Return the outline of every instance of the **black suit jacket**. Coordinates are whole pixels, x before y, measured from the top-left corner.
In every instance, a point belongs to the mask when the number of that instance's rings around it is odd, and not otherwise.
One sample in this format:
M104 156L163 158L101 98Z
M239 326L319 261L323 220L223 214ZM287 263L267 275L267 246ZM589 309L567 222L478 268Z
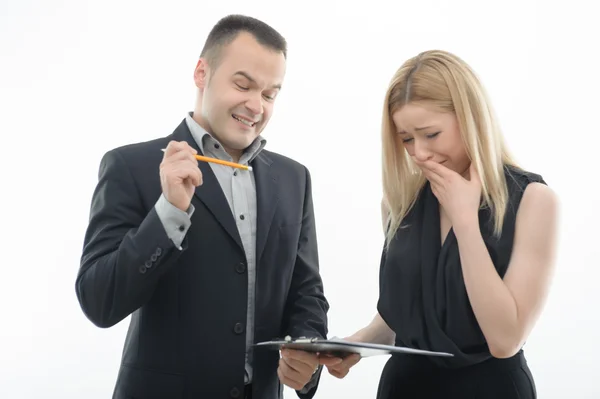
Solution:
M93 195L89 225L86 233L81 263L76 282L76 293L83 312L96 326L108 328L132 314L113 398L211 398L242 398L244 389L245 335L247 300L247 279L244 250L230 208L215 176L207 163L199 162L204 183L197 188L192 201L195 208L190 227L179 251L168 237L153 206L161 194L159 165L169 140L186 141L200 152L184 120L169 137L125 146L109 151L103 156L99 171L99 181ZM286 157L264 150L252 162L257 190L257 206L255 342L288 335L326 337L328 303L325 298L319 271L310 174L304 166ZM255 399L280 398L283 390L276 373L279 357L278 351L256 350L253 355L253 394ZM312 398L316 388L299 397Z

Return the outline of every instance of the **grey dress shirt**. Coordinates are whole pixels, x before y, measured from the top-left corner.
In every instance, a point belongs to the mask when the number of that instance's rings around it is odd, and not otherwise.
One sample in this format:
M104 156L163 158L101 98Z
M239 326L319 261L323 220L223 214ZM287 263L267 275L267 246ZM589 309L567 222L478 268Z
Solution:
M252 346L254 339L254 309L256 270L256 241L257 207L255 180L252 172L213 163L209 163L212 170L217 178L233 214L243 245L247 261L248 287L246 341L245 384L252 383ZM182 242L191 225L191 219L194 209L192 203L185 213L167 201L162 194L154 207L165 229L167 235L180 250ZM194 121L191 112L186 115L186 123L195 141L204 155L232 162L231 156L223 149L222 145L196 122ZM260 152L266 146L266 140L260 135L245 151L238 163L248 165ZM311 379L299 393L306 393L316 384L318 375L314 373Z
M252 172L213 163L208 163L218 180L232 212L241 238L247 260L248 288L246 339L246 351L245 384L252 382L252 349L254 330L254 308L256 269L255 259L257 212L256 190L254 176ZM191 224L190 218L194 211L193 205L185 212L170 204L162 194L156 205L156 210L159 217L164 226L168 236L174 243L179 248ZM225 151L220 143L191 118L192 113L187 113L186 122L193 137L202 152L206 156L228 161L233 161L232 157ZM238 163L248 165L266 145L266 140L259 136L243 154ZM180 225L185 228L180 231Z

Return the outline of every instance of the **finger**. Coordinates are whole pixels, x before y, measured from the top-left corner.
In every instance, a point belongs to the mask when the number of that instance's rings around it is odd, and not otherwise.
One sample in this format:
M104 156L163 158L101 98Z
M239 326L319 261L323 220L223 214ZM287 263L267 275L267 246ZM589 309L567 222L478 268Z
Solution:
M183 182L186 184L191 184L196 187L201 185L203 181L202 174L197 165L195 164L191 164L187 161L181 161L180 163L173 165L169 165L161 169L161 179L171 183L178 182Z
M339 378L343 378L349 371L350 369L360 361L361 357L357 353L345 358L343 362L338 365L333 366L328 368L329 372L333 375Z
M344 369L330 368L328 366L328 370L331 375L337 378L341 379L345 377L348 373L349 371L348 369Z
M170 163L164 165L162 169L164 173L171 177L184 179L196 175L199 169L197 163L186 159Z
M301 378L301 374L297 370L290 366L290 364L285 359L281 358L279 361L279 367L282 371L283 375L294 380L298 382L300 382Z
M319 359L319 364L327 366L333 366L341 364L343 361L343 359L338 357L330 356L320 356Z
M441 190L440 192L440 188L437 184L433 183L431 185L431 189L433 193L438 199L439 201Z
M187 159L197 163L195 156L195 150L188 146L188 148L181 149L173 152L167 155L166 151L162 161L166 163L170 162L174 162L178 160L182 160Z
M432 161L427 161L423 163L423 168L430 176L434 177L443 178L444 176L443 172L442 171L439 166L442 166Z
M352 367L358 363L361 359L360 355L356 354L353 354L349 356L341 363L345 366L349 368Z
M296 385L300 386L300 390L302 388L301 383L302 378L300 373L299 373L293 369L286 363L284 359L280 359L279 364L278 373L282 381L287 385Z
M360 358L360 356L356 354L352 354L354 355L349 356L345 359L344 359L342 363L335 367L336 370L348 370L359 362Z
M453 177L457 173L442 164L430 160L423 162L423 166L430 171L435 175L439 176L445 179Z
M197 154L197 150L192 147L185 141L175 141L171 140L168 144L165 150L164 155L165 158L169 157L178 152L188 152L193 155Z
M303 388L301 386L300 388L300 383L296 381L291 379L285 375L283 373L282 369L278 368L277 372L279 380L281 381L281 383L292 388L298 390Z
M195 177L194 183L196 187L202 185L203 181L203 177L202 173L196 164L195 175L194 173Z
M287 359L293 359L301 362L311 366L318 364L318 358L317 354L300 350L287 349L283 349L281 352L283 357Z
M164 152L164 157L168 157L177 152L181 151L184 147L184 142L182 142L171 140L168 144Z
M190 188L199 186L202 184L202 180L198 178L198 176L194 174L184 180L184 184L189 185Z
M179 151L181 147L180 143L176 141L170 141L165 149L164 153L163 158L166 158Z
M480 180L479 174L477 170L477 168L474 162L471 162L469 169L470 179L470 181L474 181L479 182Z
M190 174L188 178L192 184L196 187L200 186L202 184L203 180L203 176L196 162L194 162L190 167Z
M315 365L308 364L296 359L283 357L283 361L293 370L302 375L312 375L312 374L318 365L318 363L314 364Z
M433 172L428 169L423 169L423 173L428 180L433 184L443 184L444 178L441 176Z

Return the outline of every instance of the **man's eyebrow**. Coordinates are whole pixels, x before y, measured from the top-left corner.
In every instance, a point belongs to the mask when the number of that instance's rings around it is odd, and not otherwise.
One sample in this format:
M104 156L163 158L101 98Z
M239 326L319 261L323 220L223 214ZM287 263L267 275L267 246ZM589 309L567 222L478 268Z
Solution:
M256 80L247 73L248 72L242 71L238 71L232 76L241 76L245 78L252 83L256 83ZM272 88L277 89L281 89L282 85L280 84L276 84L272 86Z
M239 75L254 83L256 83L255 79L253 78L247 73L243 71L236 71L238 72L234 73L234 76Z

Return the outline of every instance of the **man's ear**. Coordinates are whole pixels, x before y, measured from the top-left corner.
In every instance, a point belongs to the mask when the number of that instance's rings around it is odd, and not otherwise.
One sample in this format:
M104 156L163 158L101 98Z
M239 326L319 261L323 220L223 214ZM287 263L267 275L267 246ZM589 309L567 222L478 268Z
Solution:
M210 70L207 61L203 58L199 58L198 62L194 71L194 81L196 86L200 89L206 88L208 81Z

